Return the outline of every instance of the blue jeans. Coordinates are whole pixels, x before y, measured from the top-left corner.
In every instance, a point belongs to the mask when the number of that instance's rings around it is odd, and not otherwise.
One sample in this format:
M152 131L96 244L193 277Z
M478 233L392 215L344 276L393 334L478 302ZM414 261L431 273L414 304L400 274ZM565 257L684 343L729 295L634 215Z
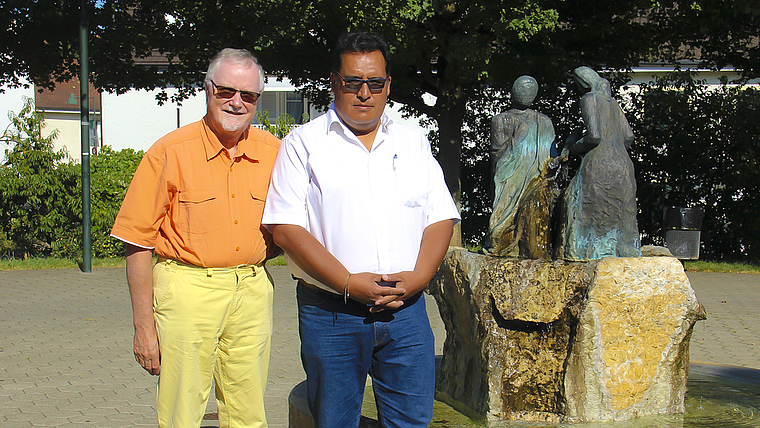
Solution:
M308 403L315 422L315 428L343 428L358 427L367 374L371 376L381 427L427 427L432 418L435 383L434 337L429 322L422 293L410 299L399 309L372 314L367 306L351 300L346 305L342 297L311 289L299 283L297 290L302 362L307 375Z

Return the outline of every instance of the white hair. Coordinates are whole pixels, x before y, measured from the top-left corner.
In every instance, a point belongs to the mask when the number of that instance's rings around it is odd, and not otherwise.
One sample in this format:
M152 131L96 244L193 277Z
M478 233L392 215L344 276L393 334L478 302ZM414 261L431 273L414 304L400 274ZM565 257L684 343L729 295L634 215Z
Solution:
M257 66L259 75L259 92L263 92L265 84L265 73L255 56L245 49L241 49L225 48L216 55L212 60L209 65L204 82L207 88L209 86L217 69L223 62L227 62L248 67L255 64Z

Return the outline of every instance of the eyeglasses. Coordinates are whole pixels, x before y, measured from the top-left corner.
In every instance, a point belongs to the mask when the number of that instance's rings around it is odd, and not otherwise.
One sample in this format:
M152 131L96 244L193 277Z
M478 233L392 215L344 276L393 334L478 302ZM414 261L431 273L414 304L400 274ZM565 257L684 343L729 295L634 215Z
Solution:
M358 92L365 83L366 83L370 91L376 93L382 91L390 77L384 78L380 78L362 79L350 77L345 79L338 71L332 71L343 81L344 87L347 91Z
M239 91L242 101L252 104L256 103L261 95L261 93L240 90L228 87L222 86L217 85L212 79L211 82L215 90L215 95L223 99L229 99L233 98Z

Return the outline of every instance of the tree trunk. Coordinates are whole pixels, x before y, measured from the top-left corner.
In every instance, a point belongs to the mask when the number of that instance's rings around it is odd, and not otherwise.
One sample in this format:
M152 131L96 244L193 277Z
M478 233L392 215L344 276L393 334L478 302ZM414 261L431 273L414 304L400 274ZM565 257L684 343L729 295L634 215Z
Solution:
M459 93L454 96L449 97L445 100L437 100L444 103L441 106L441 113L438 117L439 141L439 147L438 160L442 168L446 183L459 211L461 212L461 157L462 135L461 129L467 100ZM451 242L451 246L462 246L461 222L455 226Z

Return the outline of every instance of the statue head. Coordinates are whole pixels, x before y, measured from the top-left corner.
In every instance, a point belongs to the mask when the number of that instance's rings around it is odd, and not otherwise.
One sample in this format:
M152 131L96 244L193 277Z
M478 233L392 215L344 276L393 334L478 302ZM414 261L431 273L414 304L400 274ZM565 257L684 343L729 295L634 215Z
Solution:
M584 65L573 70L572 76L580 90L584 93L591 92L601 92L605 97L609 98L611 95L611 91L609 81L601 77L592 69Z
M533 77L525 75L517 78L512 87L511 94L515 109L516 108L526 108L531 105L537 94L538 90L538 83Z

